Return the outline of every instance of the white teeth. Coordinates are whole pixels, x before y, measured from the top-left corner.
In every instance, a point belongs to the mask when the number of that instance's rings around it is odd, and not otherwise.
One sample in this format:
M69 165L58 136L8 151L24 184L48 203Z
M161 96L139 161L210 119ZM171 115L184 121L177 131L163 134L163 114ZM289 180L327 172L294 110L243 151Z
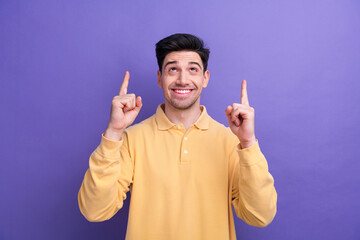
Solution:
M174 90L176 93L184 94L187 93L188 93L192 90Z

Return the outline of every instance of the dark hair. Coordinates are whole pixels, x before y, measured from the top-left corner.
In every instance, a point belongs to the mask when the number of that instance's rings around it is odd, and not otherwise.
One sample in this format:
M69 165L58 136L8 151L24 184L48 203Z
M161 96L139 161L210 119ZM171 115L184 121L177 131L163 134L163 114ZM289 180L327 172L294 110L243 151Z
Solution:
M204 41L199 38L193 35L189 34L178 33L169 36L159 41L156 45L156 55L159 68L160 72L162 71L162 66L166 55L172 52L177 51L189 50L198 53L202 61L204 69L204 73L207 69L207 67L210 51L208 48L204 48Z

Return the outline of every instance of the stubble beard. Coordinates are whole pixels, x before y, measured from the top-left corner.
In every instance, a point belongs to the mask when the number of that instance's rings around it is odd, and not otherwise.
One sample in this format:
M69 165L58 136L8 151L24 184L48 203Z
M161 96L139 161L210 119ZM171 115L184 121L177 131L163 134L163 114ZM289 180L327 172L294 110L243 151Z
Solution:
M200 97L198 97L188 104L184 105L186 104L181 104L180 102L180 104L172 100L169 101L170 105L176 109L181 110L185 110L189 109L196 103L199 98Z

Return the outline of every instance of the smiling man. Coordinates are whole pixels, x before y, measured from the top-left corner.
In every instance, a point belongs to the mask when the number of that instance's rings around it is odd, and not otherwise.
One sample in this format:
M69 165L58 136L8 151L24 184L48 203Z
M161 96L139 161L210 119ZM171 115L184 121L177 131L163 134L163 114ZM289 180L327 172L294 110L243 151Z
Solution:
M164 65L158 72L158 85L162 88L165 99L165 112L170 121L179 124L183 124L186 130L199 118L201 112L200 109L200 97L202 89L206 87L209 79L209 71L204 69L200 56L197 52L186 50L180 50L168 53L160 66Z
M100 144L90 157L89 168L86 173L78 196L80 211L90 221L103 221L112 217L123 205L127 192L131 189L130 205L126 239L208 239L236 239L232 205L237 216L250 225L261 227L267 226L276 214L277 195L274 186L274 181L268 170L267 161L261 152L255 136L254 109L250 107L247 94L246 81L241 82L241 101L228 106L225 111L229 124L229 129L212 119L207 113L205 106L200 105L201 92L207 86L210 76L207 66L210 51L204 47L202 40L190 34L174 34L156 43L156 54L159 67L158 74L158 84L162 89L165 100L164 104L159 105L154 115L138 124L131 126L142 106L141 97L127 93L130 75L126 72L118 95L113 98L109 124L102 137Z

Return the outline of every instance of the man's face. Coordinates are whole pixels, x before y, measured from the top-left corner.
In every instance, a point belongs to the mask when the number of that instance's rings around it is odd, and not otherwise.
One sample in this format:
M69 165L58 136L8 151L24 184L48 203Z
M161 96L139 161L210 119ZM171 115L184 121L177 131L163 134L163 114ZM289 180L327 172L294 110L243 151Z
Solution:
M200 96L203 88L207 86L209 78L209 71L204 71L202 62L198 53L191 51L175 51L167 54L164 60L162 68L162 73L158 70L158 85L162 88L165 99L165 103L168 104L177 109L188 109L192 107L200 107Z

